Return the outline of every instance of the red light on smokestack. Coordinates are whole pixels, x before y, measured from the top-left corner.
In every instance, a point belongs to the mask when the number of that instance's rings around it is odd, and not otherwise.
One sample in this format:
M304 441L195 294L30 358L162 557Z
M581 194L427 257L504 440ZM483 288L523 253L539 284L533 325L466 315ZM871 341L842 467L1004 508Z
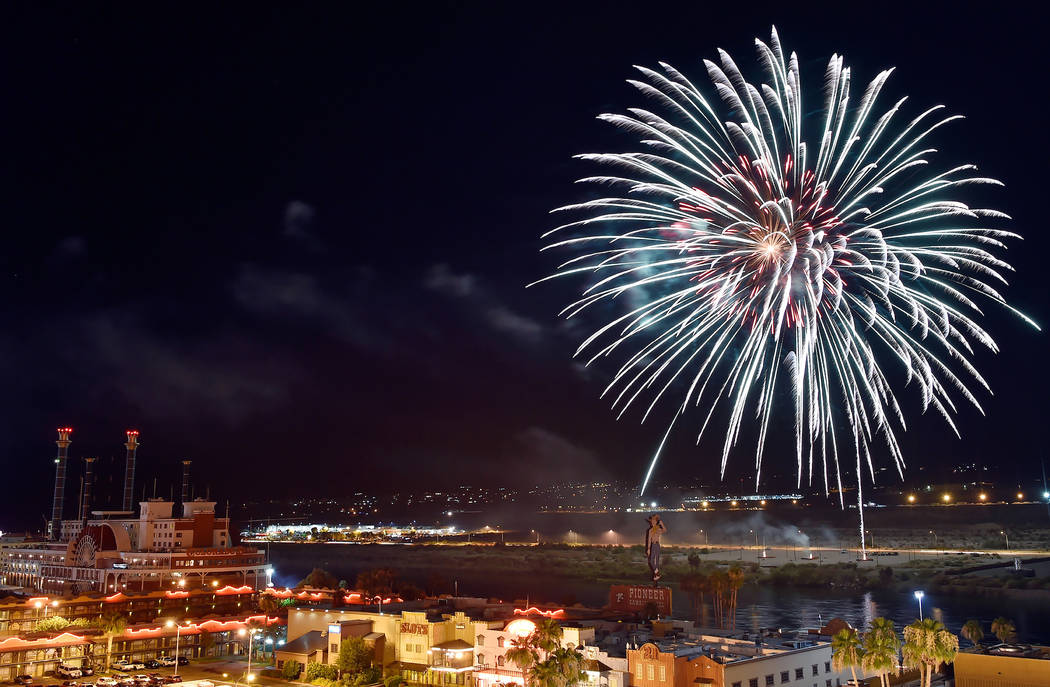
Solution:
M127 430L126 433L130 439L131 436L138 436L140 431L136 430Z

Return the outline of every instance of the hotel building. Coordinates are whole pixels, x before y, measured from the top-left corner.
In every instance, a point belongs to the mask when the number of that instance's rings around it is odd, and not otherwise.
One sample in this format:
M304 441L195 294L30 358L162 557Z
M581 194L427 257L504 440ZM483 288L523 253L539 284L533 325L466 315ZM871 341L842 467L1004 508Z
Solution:
M84 458L83 486L76 517L64 518L66 471L72 429L58 429L55 489L47 541L0 544L0 584L24 588L42 594L82 594L88 592L112 593L139 590L161 590L176 587L240 586L267 587L271 570L261 549L233 545L228 517L217 517L215 501L190 498L190 461L183 461L182 498L176 513L176 502L157 498L139 501L137 515L132 500L139 433L129 429L125 446L127 453L122 506L120 510L97 510L93 508L93 458Z

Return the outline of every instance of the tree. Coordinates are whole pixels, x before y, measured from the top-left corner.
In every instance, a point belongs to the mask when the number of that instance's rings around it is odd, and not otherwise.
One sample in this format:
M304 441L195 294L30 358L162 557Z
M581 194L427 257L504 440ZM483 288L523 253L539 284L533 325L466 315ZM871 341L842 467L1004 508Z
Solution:
M745 577L744 572L738 565L732 565L727 573L727 586L730 593L729 607L727 612L729 629L735 629L736 611L738 592L743 585Z
M373 653L362 637L349 637L340 643L339 652L335 665L341 674L356 676L372 666Z
M378 595L386 597L393 593L396 574L391 568L378 568L361 572L356 578L355 587L362 592L369 596L374 596Z
M922 687L930 687L933 672L943 663L952 663L958 651L958 637L948 631L942 623L931 618L917 620L904 628L904 643L902 647L902 655L906 666L919 668Z
M199 636L199 645L201 649L202 655L206 656L210 655L211 649L214 647L215 641L213 634L209 631L201 629Z
M309 587L323 589L336 589L338 586L338 579L326 570L319 568L314 568L304 579L300 581L297 587Z
M408 582L399 584L397 590L397 594L403 601L414 601L424 598L424 594L423 590L413 583Z
M861 658L861 664L864 669L878 674L882 687L889 687L889 672L897 670L897 659L900 642L895 630L893 622L885 618L879 617L873 619L870 626L863 639L863 654Z
M302 670L302 664L295 660L288 660L284 662L282 670L282 676L289 680L294 680L298 678Z
M1003 643L1009 643L1016 635L1016 628L1012 621L1001 616L992 621L991 628L992 633Z
M40 632L51 632L63 630L72 623L62 616L55 615L50 617L44 618L38 621L33 630Z
M849 668L851 672L854 683L857 682L855 668L862 666L863 654L863 647L855 629L851 628L844 628L834 635L831 642L832 652L832 664L835 670L839 671Z
M110 669L111 658L112 652L112 644L114 637L122 635L127 627L127 618L124 614L114 611L108 611L99 618L99 628L107 640L105 667L107 673Z
M582 674L582 655L577 650L562 647L561 642L563 635L562 627L555 621L548 618L540 621L535 631L527 637L514 640L513 645L505 654L506 659L517 666L522 670L526 687L571 687L580 681Z
M280 609L280 600L272 594L263 593L259 595L257 602L258 610L268 616L273 616Z
M963 626L961 630L961 635L972 643L976 648L984 636L983 628L979 620L975 619L969 619Z

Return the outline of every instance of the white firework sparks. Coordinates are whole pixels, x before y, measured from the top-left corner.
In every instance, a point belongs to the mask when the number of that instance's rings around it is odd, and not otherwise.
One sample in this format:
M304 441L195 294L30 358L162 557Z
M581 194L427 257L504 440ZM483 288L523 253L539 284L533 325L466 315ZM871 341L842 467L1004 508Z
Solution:
M901 475L905 463L894 431L906 423L883 365L899 365L918 392L924 410L934 408L958 434L953 418L960 400L981 408L970 387L988 385L970 361L975 343L997 351L993 338L978 324L980 299L989 299L1013 311L998 290L1010 266L995 254L1017 235L994 226L1008 217L992 209L970 207L959 198L967 185L1001 185L967 165L931 171L929 134L955 119L937 105L905 119L905 97L885 106L878 99L892 70L882 72L852 101L850 70L836 54L826 68L822 111L806 115L797 55L786 58L775 30L769 43L755 40L766 83L749 84L729 54L719 50L719 63L704 61L718 98L711 100L681 73L663 62L659 70L637 67L643 79L628 81L659 106L599 117L641 138L645 152L580 155L611 168L610 174L582 179L613 189L608 196L558 209L586 215L551 231L570 235L546 247L578 251L551 277L586 274L590 279L580 298L563 311L569 317L614 298L627 297L632 307L588 336L578 350L593 360L617 355L621 366L606 391L620 413L644 403L643 421L665 396L677 406L660 449L675 423L690 407L699 408L698 442L720 406L729 412L721 458L722 473L743 427L751 421L756 432L756 486L771 418L781 411L793 412L798 479L822 473L826 491L834 480L841 494L840 456L849 456L861 485L863 464L872 472L872 443L881 441ZM774 399L778 394L793 397L793 408ZM659 449L644 479L648 483Z

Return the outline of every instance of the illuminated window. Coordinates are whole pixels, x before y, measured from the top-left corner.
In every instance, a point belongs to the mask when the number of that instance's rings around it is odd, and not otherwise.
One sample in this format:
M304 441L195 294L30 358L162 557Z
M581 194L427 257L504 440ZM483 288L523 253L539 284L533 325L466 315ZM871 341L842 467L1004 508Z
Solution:
M659 679L662 683L666 681L666 668L664 665L660 665L659 670Z
M654 678L654 667L652 664L648 664L646 668L647 676L648 680L653 680Z

